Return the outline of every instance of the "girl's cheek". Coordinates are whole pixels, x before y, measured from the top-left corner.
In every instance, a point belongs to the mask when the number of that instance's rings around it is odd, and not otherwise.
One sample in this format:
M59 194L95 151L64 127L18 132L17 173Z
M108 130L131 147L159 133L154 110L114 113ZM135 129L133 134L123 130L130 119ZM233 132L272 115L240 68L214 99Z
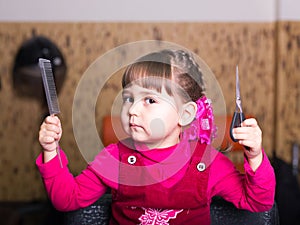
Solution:
M128 119L128 111L126 106L125 108L124 104L121 109L121 111L120 116L122 121L126 119L127 117Z
M122 112L120 116L121 121L121 125L124 131L128 134L129 134L129 116L127 114Z
M166 127L163 120L162 120L158 118L154 119L150 122L150 129L152 136L163 136L165 132L165 127Z

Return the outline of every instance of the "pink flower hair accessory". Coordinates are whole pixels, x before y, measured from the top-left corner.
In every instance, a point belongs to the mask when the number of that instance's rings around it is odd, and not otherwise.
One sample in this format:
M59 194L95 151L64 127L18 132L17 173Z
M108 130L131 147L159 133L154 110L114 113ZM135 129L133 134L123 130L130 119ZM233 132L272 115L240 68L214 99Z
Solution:
M212 107L211 100L206 97L207 96L202 96L201 98L196 101L197 106L197 110L196 114L195 119L190 125L184 132L183 136L189 140L197 140L197 139L202 143L210 144L212 139L215 138L216 128L214 124L214 120L213 111Z

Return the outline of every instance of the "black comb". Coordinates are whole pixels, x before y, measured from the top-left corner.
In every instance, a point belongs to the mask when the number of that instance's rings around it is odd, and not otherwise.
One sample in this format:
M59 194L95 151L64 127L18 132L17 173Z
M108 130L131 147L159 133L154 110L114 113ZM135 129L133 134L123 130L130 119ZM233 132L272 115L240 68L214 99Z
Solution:
M39 66L41 71L43 83L47 101L49 112L51 116L57 115L60 111L58 101L54 79L52 69L51 61L46 59L40 58L39 61ZM60 166L63 167L62 164L60 153L58 147L58 141L56 142L57 146L57 154L60 162Z

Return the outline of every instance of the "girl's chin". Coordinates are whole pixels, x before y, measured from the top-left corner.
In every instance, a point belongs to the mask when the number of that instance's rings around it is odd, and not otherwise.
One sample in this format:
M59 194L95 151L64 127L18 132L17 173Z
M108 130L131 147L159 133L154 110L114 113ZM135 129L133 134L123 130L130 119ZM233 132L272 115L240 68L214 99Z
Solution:
M135 143L136 146L140 146L141 148L140 150L146 149L144 150L151 149L158 149L167 148L175 145L178 143L167 143L169 144L162 142L164 141L153 141L153 142L142 140L136 139L132 139Z
M150 139L134 136L130 136L132 140L133 140L136 145L143 146L149 148L155 147L160 145L162 143L160 142L155 142L148 140Z

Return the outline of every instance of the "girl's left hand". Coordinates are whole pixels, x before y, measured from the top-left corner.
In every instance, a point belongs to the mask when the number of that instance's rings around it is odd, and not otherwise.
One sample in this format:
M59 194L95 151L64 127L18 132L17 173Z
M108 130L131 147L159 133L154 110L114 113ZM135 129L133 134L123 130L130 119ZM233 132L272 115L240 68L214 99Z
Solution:
M234 128L233 130L233 134L235 139L239 140L239 144L246 146L250 148L250 150L245 149L245 153L247 156L248 161L251 167L254 171L258 168L262 161L262 132L255 118L249 118L251 119L247 119L242 122L241 127Z

